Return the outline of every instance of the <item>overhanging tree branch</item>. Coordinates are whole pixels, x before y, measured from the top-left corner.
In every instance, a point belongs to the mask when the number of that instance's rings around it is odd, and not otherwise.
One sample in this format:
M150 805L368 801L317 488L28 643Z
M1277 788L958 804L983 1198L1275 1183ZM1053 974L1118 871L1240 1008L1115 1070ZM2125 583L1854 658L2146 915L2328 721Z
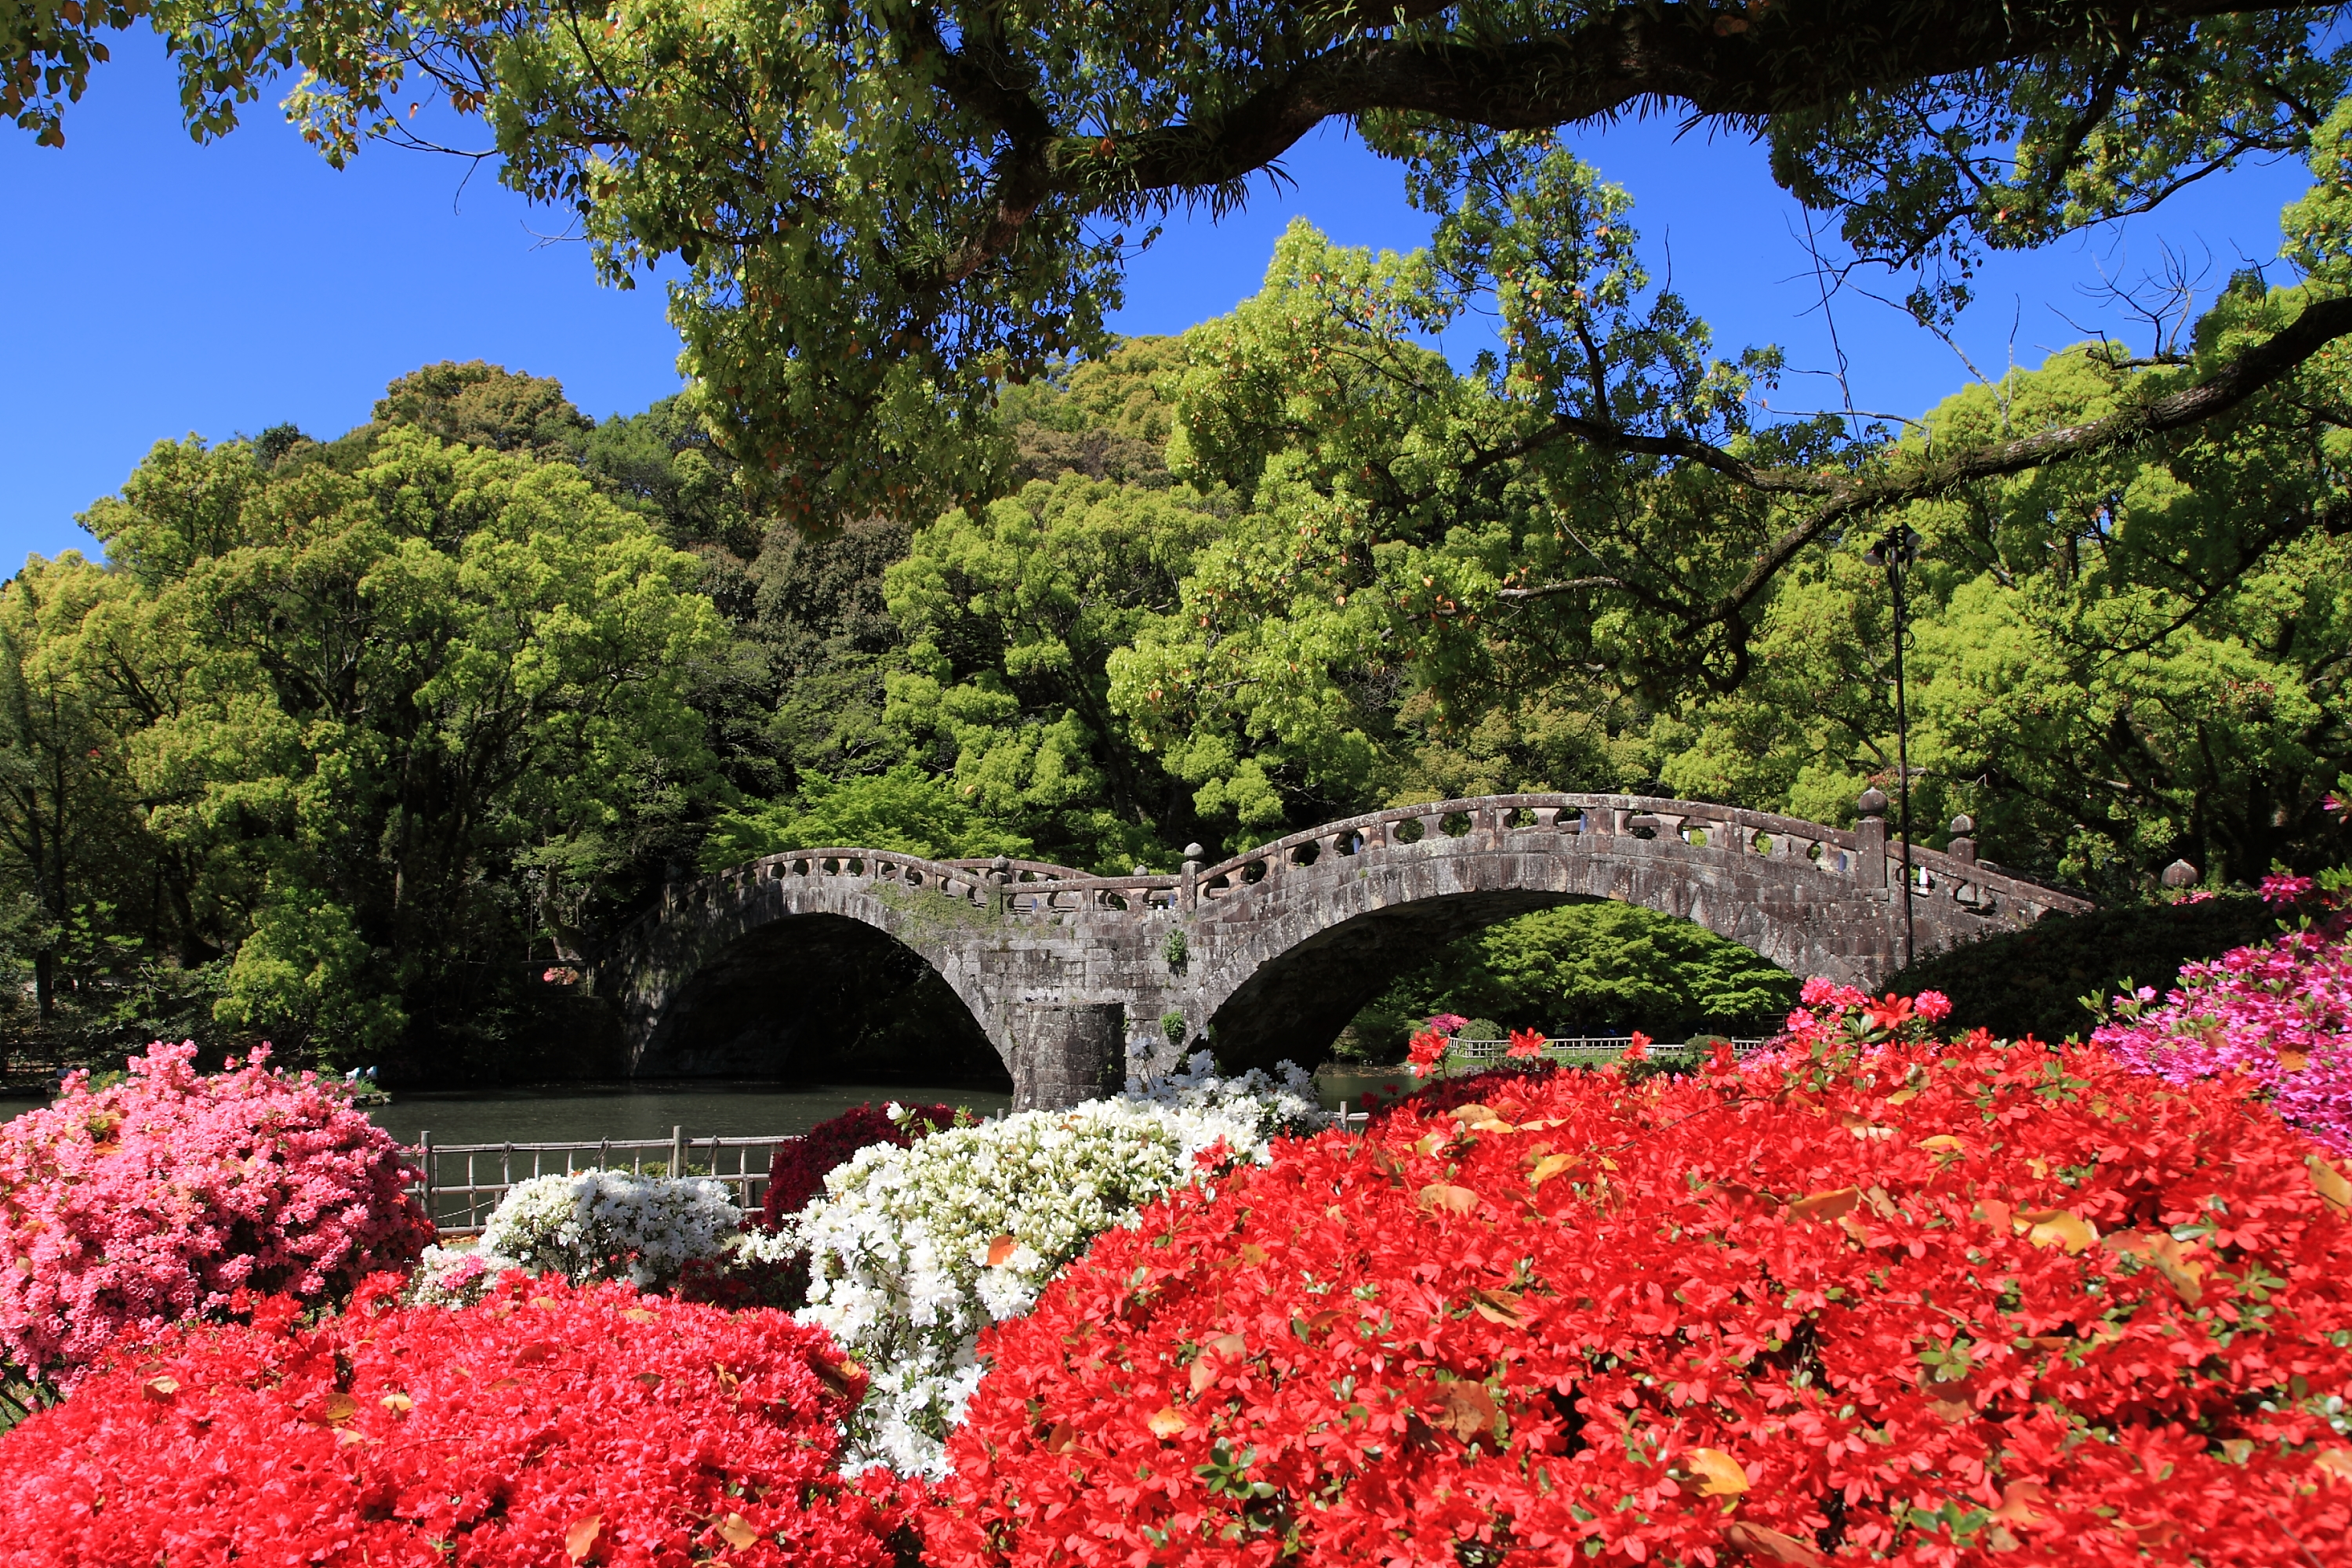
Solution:
M1739 483L1774 493L1811 492L1826 498L1806 516L1777 537L1734 587L1687 621L1694 627L1732 622L1800 552L1844 521L1935 497L1965 483L2013 474L2188 427L2221 415L2298 368L2326 345L2352 332L2352 298L2313 300L2287 327L2242 353L2193 386L2152 398L2099 419L1909 464L1894 472L1850 478L1759 468L1709 445L1685 437L1642 436L1594 426L1575 431L1598 445L1697 461ZM1496 596L1504 602L1522 603L1617 584L1588 575L1568 581L1500 589Z

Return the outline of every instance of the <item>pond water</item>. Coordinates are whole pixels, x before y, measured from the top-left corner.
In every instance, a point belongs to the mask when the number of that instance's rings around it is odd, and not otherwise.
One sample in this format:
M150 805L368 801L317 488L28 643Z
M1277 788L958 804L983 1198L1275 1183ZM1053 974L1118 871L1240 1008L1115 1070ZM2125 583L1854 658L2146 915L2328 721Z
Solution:
M436 1144L668 1138L674 1127L683 1127L688 1138L744 1137L801 1132L854 1105L895 1100L968 1106L978 1115L999 1114L1010 1108L1010 1095L986 1089L904 1085L806 1084L788 1086L772 1082L703 1081L686 1083L566 1084L530 1088L394 1093L391 1103L369 1108L370 1117L405 1143L429 1130ZM0 1121L47 1103L42 1099L0 1098Z

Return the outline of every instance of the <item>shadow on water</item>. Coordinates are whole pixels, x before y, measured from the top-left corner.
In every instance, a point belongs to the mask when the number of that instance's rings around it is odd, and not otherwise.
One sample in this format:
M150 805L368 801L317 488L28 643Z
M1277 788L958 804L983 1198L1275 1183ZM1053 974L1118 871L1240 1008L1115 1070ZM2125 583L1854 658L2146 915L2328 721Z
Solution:
M559 1084L537 1088L404 1092L367 1110L373 1120L406 1143L428 1130L436 1144L574 1142L668 1138L674 1127L683 1127L688 1137L749 1137L801 1132L854 1105L892 1101L968 1106L977 1116L1001 1114L1010 1108L1010 1095L985 1089L908 1085L806 1084L788 1088L771 1081L697 1080L678 1083ZM48 1103L42 1099L0 1098L0 1121Z
M855 1105L898 1101L969 1106L976 1115L1000 1114L1010 1107L1010 1095L977 1088L814 1084L788 1088L771 1082L696 1080L671 1084L555 1085L542 1088L395 1093L390 1104L369 1108L372 1119L405 1142L429 1130L436 1144L555 1142L667 1137L679 1126L688 1137L746 1137L802 1132Z

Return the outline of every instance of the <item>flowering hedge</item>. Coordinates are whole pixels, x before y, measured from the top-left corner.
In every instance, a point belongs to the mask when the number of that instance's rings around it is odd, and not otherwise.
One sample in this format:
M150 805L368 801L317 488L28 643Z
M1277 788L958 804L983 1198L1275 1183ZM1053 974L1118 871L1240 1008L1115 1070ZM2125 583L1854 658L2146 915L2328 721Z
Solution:
M1893 1559L1906 1562L2299 1563L2342 1560L2351 1531L2352 1183L2233 1080L2164 1083L2094 1047L1933 1040L1918 1005L1814 991L1798 1024L1804 1044L1745 1065L1723 1052L1679 1079L1605 1070L1465 1082L1403 1102L1359 1140L1328 1134L1159 1201L1054 1282L1027 1317L996 1327L925 1539L932 1568L1302 1562L1507 1565Z
M955 1125L958 1110L942 1104L879 1107L864 1103L814 1126L804 1136L776 1147L763 1205L763 1220L767 1229L776 1229L786 1217L798 1212L823 1191L825 1176L862 1149L880 1143L903 1148L926 1132Z
M304 1329L283 1297L256 1304L251 1325L192 1324L116 1357L68 1399L0 1438L0 1560L69 1568L131 1563L459 1564L681 1564L716 1555L731 1563L887 1568L901 1510L884 1487L844 1482L837 1474L838 1420L862 1383L822 1334L773 1312L729 1313L604 1285L582 1289L511 1274L485 1302L457 1313L392 1305L389 1276L362 1285L351 1313Z
M268 1068L267 1047L217 1076L196 1071L194 1044L156 1044L131 1063L127 1080L93 1092L84 1073L71 1077L53 1106L26 1112L0 1126L0 1358L68 1385L118 1334L222 1309L238 1289L286 1292L313 1303L344 1294L366 1272L408 1265L433 1237L430 1223L404 1189L416 1174L394 1140L351 1106L341 1089L312 1074L289 1075Z
M2282 1117L2339 1153L2352 1153L2352 922L2331 894L2316 900L2321 912L2272 941L2232 950L2214 961L2184 965L2177 984L2159 1005L2152 986L2116 1002L2114 1017L2092 1037L2130 1065L2178 1082L2230 1074L2242 1076L2267 1095ZM2263 895L2274 903L2291 903L2315 894L2310 878L2273 877L2264 881Z
M1304 1076L1292 1067L1282 1083L1258 1072L1222 1079L1202 1052L1181 1072L1068 1110L1034 1111L932 1134L907 1148L870 1146L828 1177L826 1194L788 1227L811 1254L806 1321L824 1327L874 1372L874 1389L851 1422L849 1456L853 1465L887 1464L903 1474L937 1473L944 1438L980 1374L971 1346L982 1327L1025 1312L1043 1285L1107 1228L1130 1221L1137 1207L1188 1176L1200 1154L1219 1148L1239 1157L1262 1157L1272 1136L1321 1121Z

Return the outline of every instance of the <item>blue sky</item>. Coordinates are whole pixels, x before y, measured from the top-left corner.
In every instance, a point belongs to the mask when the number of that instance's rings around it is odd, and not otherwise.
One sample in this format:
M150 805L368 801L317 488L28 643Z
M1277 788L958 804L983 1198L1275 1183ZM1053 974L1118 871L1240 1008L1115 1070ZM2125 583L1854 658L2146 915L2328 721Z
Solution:
M264 103L226 141L199 148L179 129L173 78L153 39L129 36L67 121L68 147L51 151L0 123L0 211L8 215L0 279L10 324L0 411L0 572L32 552L90 547L73 515L115 488L152 442L194 431L215 439L289 420L320 436L359 424L390 378L433 360L481 358L562 381L576 405L597 417L638 410L679 386L659 288L624 292L597 286L582 246L541 238L563 225L455 161L374 147L341 174L327 168ZM1769 184L1759 148L1648 120L1582 137L1583 153L1631 191L1652 260L1715 326L1719 348L1778 342L1795 367L1827 368L1834 360L1794 205ZM2288 163L2205 182L2152 217L1989 268L1959 345L1989 374L2014 359L2027 365L2083 335L2060 317L2130 331L2123 319L2083 290L2150 269L2163 242L2213 260L2209 292L2241 261L2275 254L2278 209L2305 185L2301 166ZM1405 207L1398 175L1340 132L1323 131L1285 160L1292 180L1220 225L1178 220L1132 271L1121 331L1172 331L1228 309L1256 288L1276 233L1302 214L1343 243L1406 249L1426 238L1427 219ZM1848 294L1833 309L1857 406L1914 416L1961 384L1968 374L1952 351L1887 307ZM1830 383L1793 376L1775 405L1835 404Z

